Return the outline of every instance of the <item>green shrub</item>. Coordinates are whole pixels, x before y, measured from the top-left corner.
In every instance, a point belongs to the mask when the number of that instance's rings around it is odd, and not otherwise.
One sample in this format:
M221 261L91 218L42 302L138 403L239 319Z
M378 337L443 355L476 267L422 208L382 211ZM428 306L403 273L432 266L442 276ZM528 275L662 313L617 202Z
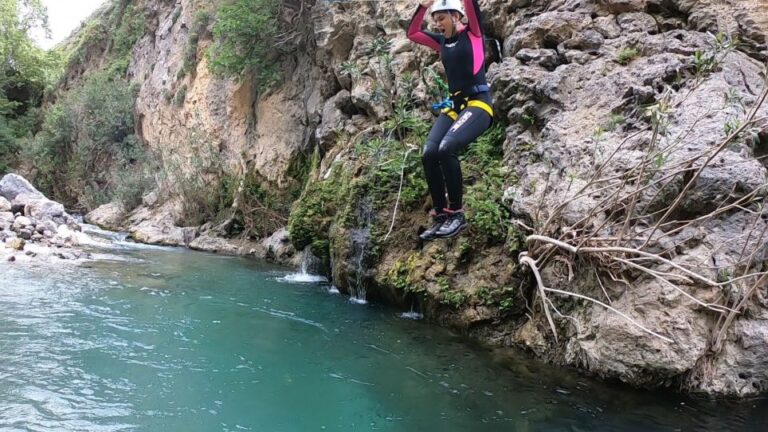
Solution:
M185 48L182 67L177 74L177 80L181 79L195 68L197 64L197 53L199 41L204 32L210 20L210 14L204 10L198 12L195 16L194 21L189 31L187 44Z
M632 47L623 47L618 53L616 59L617 62L622 65L626 65L639 56L639 52L636 48Z
M0 116L0 176L6 174L10 168L11 163L15 160L16 154L19 149L16 139L4 116Z
M135 203L135 196L141 193L146 182L123 174L143 172L143 165L147 160L143 144L134 134L134 110L135 90L128 82L118 79L112 80L106 72L93 75L82 82L82 85L65 94L47 111L41 132L35 137L34 144L26 151L38 170L37 181L44 191L73 205L89 209L118 197L117 193ZM131 184L121 184L122 180Z
M278 17L281 4L281 0L234 0L230 2L223 2L217 12L217 20L212 29L214 43L207 52L210 68L217 75L240 77L247 72L255 73L260 90L265 90L278 82L280 77L277 61L277 38L283 30Z
M505 137L505 127L501 124L496 124L472 144L467 152L463 157L463 169L468 185L464 199L468 210L467 214L471 224L489 239L496 241L502 241L507 234L506 211L502 203L503 190L505 181L505 176L502 164L502 148Z

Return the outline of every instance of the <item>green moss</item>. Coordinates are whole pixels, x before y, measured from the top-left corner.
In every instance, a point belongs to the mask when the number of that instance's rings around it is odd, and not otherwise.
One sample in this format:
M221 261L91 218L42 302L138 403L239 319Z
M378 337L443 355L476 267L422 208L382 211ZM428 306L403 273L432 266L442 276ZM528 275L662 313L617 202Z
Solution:
M510 311L514 306L514 295L515 289L510 287L497 287L493 288L485 286L479 288L477 291L477 297L480 304L485 306L496 307L502 312Z
M423 284L415 282L415 274L419 260L419 254L415 252L404 259L398 260L390 269L385 276L384 281L397 289L407 293L423 293L427 291Z
M507 226L507 230L505 238L505 248L508 254L512 256L516 256L519 252L527 249L526 244L526 236L520 229L517 225L511 224Z
M345 200L349 191L349 184L351 180L347 174L343 172L343 167L339 165L333 167L331 176L325 180L309 181L300 197L294 204L288 222L289 235L292 243L297 250L301 250L310 245L320 246L319 241L328 241L328 231L332 222L340 216L339 211Z
M463 170L468 185L465 196L468 217L471 225L492 242L504 241L508 222L507 210L502 203L504 186L507 181L502 164L502 148L505 138L505 129L502 124L497 124L489 130L470 146L468 151L463 158Z
M469 296L464 290L453 288L448 277L440 277L437 282L441 296L440 297L440 302L451 307L452 308L457 309L468 303Z

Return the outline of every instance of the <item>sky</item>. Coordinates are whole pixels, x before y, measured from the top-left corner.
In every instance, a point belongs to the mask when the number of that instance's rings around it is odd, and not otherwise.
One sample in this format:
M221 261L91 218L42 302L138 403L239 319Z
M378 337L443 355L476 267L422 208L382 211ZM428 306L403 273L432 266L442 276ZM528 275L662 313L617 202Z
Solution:
M49 23L52 39L47 39L40 35L34 35L34 38L42 48L48 49L69 36L72 31L78 27L80 23L106 1L104 0L42 0L48 11Z

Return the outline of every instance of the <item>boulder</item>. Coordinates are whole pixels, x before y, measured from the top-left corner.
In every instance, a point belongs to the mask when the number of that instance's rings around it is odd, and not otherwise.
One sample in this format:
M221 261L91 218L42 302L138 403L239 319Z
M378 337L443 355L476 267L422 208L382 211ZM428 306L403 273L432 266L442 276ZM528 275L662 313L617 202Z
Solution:
M18 231L26 228L27 227L34 227L33 221L29 218L24 216L18 216L20 217L16 217L13 223L13 227L14 231Z
M33 217L39 219L46 219L63 218L67 220L73 219L66 212L63 205L51 200L40 194L24 192L17 195L11 203L15 206L23 206L23 211L24 215Z
M113 202L111 203L105 204L86 214L84 218L85 222L99 226L106 229L115 230L121 230L121 225L127 214L123 205L119 202Z
M12 206L10 202L4 197L0 196L0 212L8 212L11 210Z
M13 200L17 195L25 193L28 194L43 197L43 194L38 191L34 186L21 176L14 174L6 174L0 181L0 195L8 200Z
M197 250L217 253L221 253L233 255L238 254L241 249L237 242L233 240L216 237L205 234L203 234L191 241L188 246L192 249Z
M269 237L265 239L261 243L266 252L266 257L278 262L285 262L291 259L297 253L290 241L289 234L287 228L282 228L274 233Z

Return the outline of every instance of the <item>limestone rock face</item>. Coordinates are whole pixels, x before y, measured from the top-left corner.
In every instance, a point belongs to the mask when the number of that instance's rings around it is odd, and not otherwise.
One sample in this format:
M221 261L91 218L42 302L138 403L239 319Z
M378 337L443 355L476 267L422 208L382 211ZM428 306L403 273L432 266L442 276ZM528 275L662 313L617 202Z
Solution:
M751 202L751 208L727 210L678 232L661 229L651 251L670 251L670 261L718 281L747 261L752 272L768 269L768 238L754 234L766 228L765 219L756 216L768 193L768 164L760 157L765 154L768 105L758 105L765 85L765 53L768 34L768 3L712 2L607 0L568 8L553 8L511 31L505 46L508 56L488 73L497 97L496 107L509 119L505 152L507 165L519 181L507 187L505 195L514 215L534 226L540 226L555 213L556 232L565 233L584 220L592 220L598 236L617 235L600 225L612 214L594 214L611 192L592 190L589 181L598 166L611 175L620 176L640 166L654 149L666 149L647 172L649 186L634 203L647 214L675 206L677 213L668 216L678 222L702 218L728 203ZM668 284L641 272L633 273L629 286L609 279L601 291L590 263L582 263L571 271L556 264L542 272L545 284L606 300L633 320L670 338L672 343L648 335L614 312L595 306L579 307L561 329L565 341L554 352L563 354L558 361L578 365L599 374L642 386L681 385L693 390L719 394L749 395L768 391L768 359L765 355L766 325L757 318L768 315L764 288L753 291L745 313L726 331L719 347L712 340L719 329L702 303L722 303L724 295L744 298L754 281L722 287L691 281ZM750 41L736 49L721 48L711 68L696 62L697 56L714 54L716 44L727 44L728 38L717 41L707 31ZM544 357L553 353L528 326L513 339ZM722 144L753 108L759 120L726 146ZM663 127L655 129L649 116L661 109ZM556 53L541 59L556 41ZM669 272L670 266L651 266L658 272ZM602 39L586 33L595 31Z

